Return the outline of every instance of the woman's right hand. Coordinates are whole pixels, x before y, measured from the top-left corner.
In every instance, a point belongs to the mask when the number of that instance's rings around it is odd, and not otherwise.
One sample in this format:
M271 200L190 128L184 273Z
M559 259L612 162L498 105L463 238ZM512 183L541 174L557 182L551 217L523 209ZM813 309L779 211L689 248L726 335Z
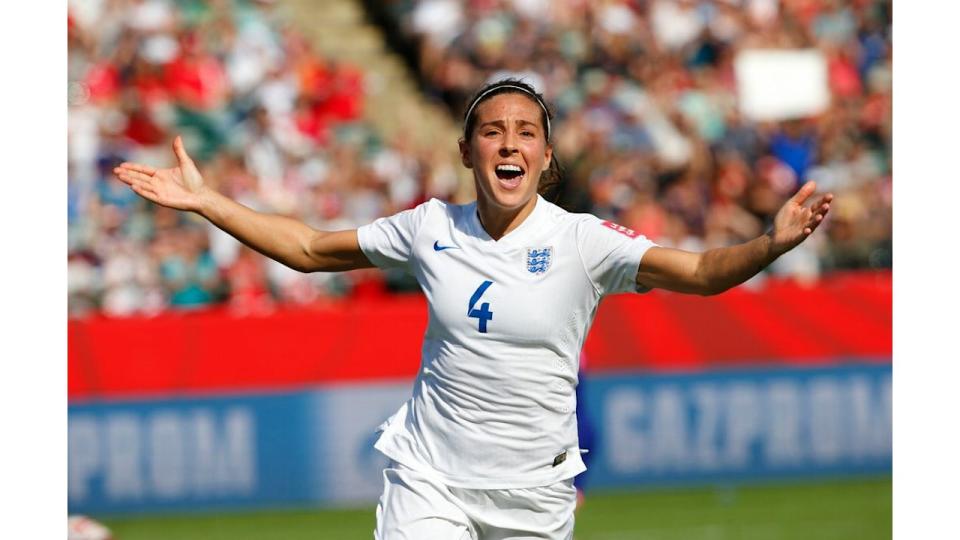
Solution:
M155 203L168 207L181 210L200 212L203 202L203 194L207 190L199 171L184 149L181 137L177 136L173 142L173 149L179 165L172 168L158 169L142 164L124 162L112 170L118 179L127 184L138 194Z

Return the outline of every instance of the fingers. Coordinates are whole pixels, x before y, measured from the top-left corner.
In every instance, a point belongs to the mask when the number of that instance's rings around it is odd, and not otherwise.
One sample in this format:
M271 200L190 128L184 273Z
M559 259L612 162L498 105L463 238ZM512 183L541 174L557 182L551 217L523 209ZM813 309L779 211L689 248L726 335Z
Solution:
M150 200L156 201L156 189L152 181L152 177L140 172L123 169L119 167L113 170L117 178L131 187L134 192Z
M119 166L115 167L114 172L116 173L118 169L130 170L142 173L151 176L157 172L157 169L144 164L137 163L123 162Z
M829 210L834 197L832 193L826 193L816 202L809 207L810 219L807 226L804 230L804 234L810 234L819 224L825 217ZM816 191L816 183L808 180L792 198L792 201L799 205L803 205L806 200Z
M804 237L809 236L819 225L822 221L823 215L816 215L811 219L803 229L803 233Z
M157 197L155 191L151 185L147 183L139 182L134 182L129 185L133 191L139 195L149 200L156 202Z
M818 216L821 218L825 216L829 210L833 199L833 193L827 193L820 198L815 204L810 207L810 211L816 216Z
M807 181L798 191L792 198L791 200L795 203L799 205L803 205L810 196L815 192L816 188L816 182L812 181Z
M173 142L173 149L181 168L188 165L192 166L193 164L192 160L187 153L183 144L181 136L177 135Z
M152 202L162 204L157 184L158 177L156 176L157 170L151 167L145 165L125 162L113 169L114 175L121 181L128 185L137 194Z
M114 169L115 176L121 181L130 186L133 191L139 195L153 202L158 202L158 195L153 180L153 176L136 170L124 168L121 166Z
M149 184L152 180L153 176L152 174L148 174L132 168L125 168L122 164L120 167L116 167L113 172L118 179L127 184L132 186L135 183L145 183Z
M816 189L816 182L810 181L805 183L784 207L781 211L784 220L782 226L784 230L800 231L799 242L803 241L821 225L830 209L834 197L832 193L826 193L809 206L804 206L805 202L813 195ZM794 232L790 234L798 234Z
M803 231L805 235L809 235L823 222L830 207L829 200L832 200L832 195L830 198L824 197L816 204L820 205L811 208L812 215L807 225Z
M824 205L828 205L832 202L833 198L833 193L827 193L820 197L818 201L813 205L812 204L811 209L815 209L823 207Z
M130 174L134 171L120 167L115 167L113 170L114 176L123 182L129 185L133 183L133 178Z

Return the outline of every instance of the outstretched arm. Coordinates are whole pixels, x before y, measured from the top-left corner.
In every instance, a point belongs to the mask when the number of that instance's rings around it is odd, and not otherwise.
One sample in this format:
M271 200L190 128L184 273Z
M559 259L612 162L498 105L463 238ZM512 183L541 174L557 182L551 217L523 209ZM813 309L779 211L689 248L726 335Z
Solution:
M771 231L751 241L734 246L714 249L701 253L696 253L675 249L658 247L650 248L642 259L637 276L638 285L665 289L679 292L706 295L717 294L742 283L755 275L783 254L797 246L817 228L828 212L833 195L829 193L824 195L816 202L808 207L804 206L816 189L816 184L812 181L806 183L777 213Z
M328 232L315 230L300 221L282 216L260 213L242 205L206 186L195 164L185 151L181 138L177 136L172 146L178 162L176 168L158 169L142 164L124 163L114 169L114 174L141 196L155 203L176 209L198 213L229 234L261 253L299 271L342 271L373 266L359 248L356 230Z

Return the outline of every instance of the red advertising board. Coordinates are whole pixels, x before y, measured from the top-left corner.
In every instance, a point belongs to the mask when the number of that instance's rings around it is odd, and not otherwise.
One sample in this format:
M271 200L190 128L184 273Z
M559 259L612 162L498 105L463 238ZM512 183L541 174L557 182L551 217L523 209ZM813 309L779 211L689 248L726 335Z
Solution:
M426 327L427 307L420 294L349 299L302 308L285 308L263 316L237 316L222 308L149 317L122 318L93 317L68 321L68 397L83 398L184 394L203 392L284 389L350 381L412 378L418 370L421 338ZM791 280L768 280L756 288L741 287L710 298L655 291L642 295L616 295L603 300L584 348L589 371L685 371L740 366L842 363L852 361L890 362L892 347L892 277L889 272L834 274L808 286Z

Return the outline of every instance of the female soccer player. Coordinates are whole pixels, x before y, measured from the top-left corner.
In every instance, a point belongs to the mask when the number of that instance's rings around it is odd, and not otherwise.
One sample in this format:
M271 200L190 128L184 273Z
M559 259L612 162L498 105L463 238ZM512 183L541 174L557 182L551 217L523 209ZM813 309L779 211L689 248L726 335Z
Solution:
M421 366L411 397L384 425L375 447L393 461L384 472L384 489L377 510L376 539L443 539L572 538L576 494L572 477L585 470L577 438L575 391L579 353L601 298L608 294L661 288L685 293L716 294L745 281L809 236L829 212L831 193L805 207L816 186L810 181L781 208L769 233L741 245L695 253L659 247L634 231L589 215L568 213L544 199L537 190L552 161L550 112L539 94L521 81L509 80L485 86L469 104L460 148L463 165L472 170L478 199L463 206L433 200L352 231L317 231L293 219L254 212L207 187L178 136L172 145L179 165L165 170L124 162L114 173L137 193L158 204L197 213L259 252L302 272L339 271L375 266L404 268L416 276L429 302L429 323L423 341Z

